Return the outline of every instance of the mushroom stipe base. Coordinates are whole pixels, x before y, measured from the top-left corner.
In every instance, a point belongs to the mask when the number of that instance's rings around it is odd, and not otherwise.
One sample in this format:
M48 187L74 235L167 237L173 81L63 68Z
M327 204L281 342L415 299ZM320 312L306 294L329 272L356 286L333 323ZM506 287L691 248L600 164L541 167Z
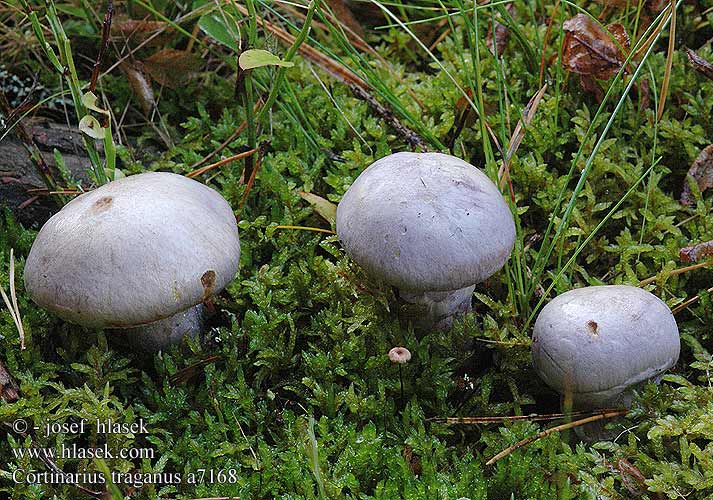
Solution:
M432 328L446 330L452 327L454 317L472 311L472 297L475 289L475 285L455 290L438 292L433 291L419 292L399 290L399 297L407 303L401 309L403 319L412 323L415 329L424 330Z

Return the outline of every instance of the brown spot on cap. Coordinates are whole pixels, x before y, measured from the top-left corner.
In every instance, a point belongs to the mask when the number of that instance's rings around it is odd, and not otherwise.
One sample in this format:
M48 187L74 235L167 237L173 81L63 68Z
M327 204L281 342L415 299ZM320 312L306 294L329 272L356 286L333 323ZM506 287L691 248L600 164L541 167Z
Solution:
M590 335L594 337L598 336L598 325L595 321L591 320L588 320L586 324L587 331Z
M214 291L215 284L216 278L216 274L214 270L207 270L201 277L201 283L204 289L204 293L203 300L205 301L209 299L213 295Z
M97 214L105 211L109 209L113 202L113 198L109 196L104 197L100 198L94 203L90 209L91 214Z

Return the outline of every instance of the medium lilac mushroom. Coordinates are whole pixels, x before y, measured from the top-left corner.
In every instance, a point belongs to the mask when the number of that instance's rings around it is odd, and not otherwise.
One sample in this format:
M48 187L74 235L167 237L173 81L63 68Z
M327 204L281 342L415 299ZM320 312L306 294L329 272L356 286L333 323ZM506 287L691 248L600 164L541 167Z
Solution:
M583 408L628 407L631 403L634 389L647 381L657 381L663 372L675 365L680 353L680 338L676 322L668 306L654 295L638 287L612 285L608 286L594 286L571 290L558 296L544 307L536 320L532 345L532 353L535 369L547 384L565 397L571 395L573 406Z
M172 173L145 173L116 180L78 197L66 205L43 226L36 238L26 262L24 276L26 289L37 304L70 322L89 327L108 329L128 329L133 343L146 350L159 350L180 339L184 334L195 335L201 330L204 319L203 303L224 288L235 276L239 264L240 245L236 220L229 204L214 190L200 183Z
M415 153L401 152L380 159L363 171L347 191L338 206L336 225L337 233L348 255L362 267L370 276L397 287L402 300L417 305L413 319L418 328L430 327L449 328L453 315L469 311L475 284L483 281L502 268L512 251L515 235L515 226L511 212L498 189L483 172L461 159L440 153Z

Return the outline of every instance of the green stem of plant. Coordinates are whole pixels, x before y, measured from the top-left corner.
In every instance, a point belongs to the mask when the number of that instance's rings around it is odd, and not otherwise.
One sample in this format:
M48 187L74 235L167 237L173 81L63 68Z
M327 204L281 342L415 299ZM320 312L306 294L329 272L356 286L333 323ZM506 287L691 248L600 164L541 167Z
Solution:
M284 60L289 62L293 59L297 51L301 45L306 39L309 33L314 15L316 10L320 4L320 0L312 0L309 5L304 24L294 43L290 47L285 55ZM282 83L284 79L287 68L281 66L278 69L275 78L275 82L271 90L265 103L256 116L255 121L259 123L264 119L274 103L276 99Z

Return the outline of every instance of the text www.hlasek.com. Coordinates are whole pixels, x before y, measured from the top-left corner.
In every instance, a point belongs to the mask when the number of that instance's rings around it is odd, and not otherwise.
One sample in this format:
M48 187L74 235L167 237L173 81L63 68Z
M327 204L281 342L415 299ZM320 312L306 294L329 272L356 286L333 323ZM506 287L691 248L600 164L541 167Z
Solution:
M131 460L136 459L154 459L155 450L148 448L121 448L117 450L111 450L107 444L96 448L90 448L78 447L76 444L70 445L61 444L59 449L34 447L30 448L13 448L13 454L16 459L28 458L33 459L47 459L51 460L58 459L127 459Z

